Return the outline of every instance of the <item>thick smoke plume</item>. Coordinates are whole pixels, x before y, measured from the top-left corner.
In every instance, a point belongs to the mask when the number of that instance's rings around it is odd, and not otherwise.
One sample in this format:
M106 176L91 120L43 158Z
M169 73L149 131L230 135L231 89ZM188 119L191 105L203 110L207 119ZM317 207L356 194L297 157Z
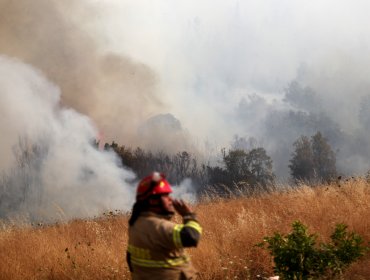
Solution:
M163 112L166 105L159 97L157 85L158 77L151 68L140 62L136 62L126 55L105 51L99 47L99 41L81 28L88 23L95 24L99 19L94 18L99 16L98 11L91 5L82 1L58 1L54 0L14 1L0 0L0 53L11 57L15 57L39 69L54 83L61 88L61 102L90 117L98 126L104 141L109 142L113 140L122 142L127 145L138 145L142 146L155 145L153 138L149 143L145 138L137 137L137 127L143 123L146 119Z
M99 150L95 141L99 132L90 118L76 111L61 104L61 92L58 87L46 79L39 70L14 58L0 56L0 110L1 114L0 123L0 131L2 136L0 148L0 219L34 221L51 221L68 220L74 218L93 217L109 211L128 211L133 204L137 179L133 173L122 166L120 160L114 152ZM174 186L174 195L194 201L190 180L186 180L178 186ZM171 121L168 125L176 121L169 117Z
M102 141L110 142L168 152L197 149L208 155L230 145L235 134L242 144L264 146L274 162L274 169L279 178L289 178L289 159L293 150L293 142L301 135L310 136L320 130L336 153L339 172L348 175L361 174L369 170L370 144L370 85L368 77L370 62L366 54L370 51L367 11L370 7L367 2L327 1L312 0L304 4L291 0L274 3L262 0L204 1L131 1L60 1L54 0L14 1L0 0L0 53L2 57L1 127L2 143L0 164L1 170L11 170L32 155L39 164L32 167L41 170L53 165L45 164L46 160L58 152L52 148L55 143L69 143L75 137L85 144L97 135L102 135ZM82 178L87 180L98 171L83 163L84 167L72 169L62 179ZM91 149L91 153L102 160L113 156ZM39 98L26 99L21 92L37 92ZM125 173L124 179L132 178L130 174L112 166L121 175L111 177L116 179ZM47 179L41 176L32 176L33 183ZM27 167L20 176L9 176L13 178L27 178ZM31 152L25 155L18 152L27 146ZM15 191L18 204L22 206L22 197ZM66 132L81 130L79 136ZM114 165L115 158L110 158L108 166ZM32 197L46 200L35 193ZM13 95L4 94L10 89ZM4 176L4 182L12 181ZM50 192L49 185L42 184Z
M17 216L34 220L44 220L67 219L78 217L91 217L95 215L99 215L108 210L128 210L133 200L133 191L127 180L133 180L135 175L119 166L119 160L112 153L100 151L92 144L98 132L90 119L74 110L60 106L60 90L46 79L39 71L30 66L16 60L0 56L0 88L1 98L0 109L1 113L0 128L2 137L0 149L1 159L0 171L2 176L0 186L0 217L13 218Z

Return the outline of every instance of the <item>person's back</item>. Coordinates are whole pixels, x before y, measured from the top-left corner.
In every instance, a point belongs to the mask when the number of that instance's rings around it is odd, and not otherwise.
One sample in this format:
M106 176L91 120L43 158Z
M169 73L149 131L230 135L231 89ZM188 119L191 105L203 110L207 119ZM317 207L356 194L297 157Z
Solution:
M190 259L185 253L181 243L176 245L173 234L176 224L165 219L165 217L150 212L146 212L141 215L133 226L129 230L129 246L128 250L131 254L131 264L134 272L133 279L195 279L196 271L192 265Z
M172 191L167 181L165 181L163 175L154 181L152 176L145 177L139 185L137 198L130 221L129 232L129 243L127 253L127 261L134 280L149 279L196 279L197 273L188 257L184 251L184 247L193 247L197 246L202 230L190 208L182 201L173 200L168 194ZM175 209L184 219L183 224L177 224L170 221ZM149 180L149 188L140 188L143 183L147 184ZM162 186L159 189L155 186Z

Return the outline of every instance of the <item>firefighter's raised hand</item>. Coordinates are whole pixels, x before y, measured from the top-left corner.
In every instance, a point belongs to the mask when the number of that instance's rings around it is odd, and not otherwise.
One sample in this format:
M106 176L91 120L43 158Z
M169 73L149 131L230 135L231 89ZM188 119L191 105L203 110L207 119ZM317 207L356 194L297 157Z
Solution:
M192 214L192 210L191 209L188 205L187 203L182 200L173 199L173 205L175 209L179 214L179 215L184 216L191 214Z

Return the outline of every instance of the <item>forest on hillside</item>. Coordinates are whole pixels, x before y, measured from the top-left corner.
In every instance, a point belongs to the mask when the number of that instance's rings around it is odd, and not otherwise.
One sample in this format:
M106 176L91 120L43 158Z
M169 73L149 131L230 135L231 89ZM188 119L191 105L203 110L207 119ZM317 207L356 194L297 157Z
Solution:
M210 194L223 197L254 194L277 189L280 183L274 172L274 162L263 147L250 145L246 149L245 138L235 138L233 143L229 149L221 149L218 156L219 160L215 162L206 161L187 151L183 151L172 154L161 151L155 152L138 147L134 148L119 144L115 142L105 144L101 151L99 141L92 141L89 154L104 154L109 157L114 157L121 168L113 171L117 173L104 172L104 165L96 161L92 161L78 165L76 170L71 167L71 178L55 177L45 179L46 157L50 156L46 146L30 144L25 140L18 143L18 149L14 150L17 166L8 173L2 173L0 180L0 218L6 218L12 215L28 215L35 220L43 217L55 219L56 214L62 209L63 215L68 218L97 215L108 209L129 209L132 202L132 197L137 180L155 171L163 172L173 186L181 186L186 179L191 185L191 195L198 198ZM294 188L303 184L314 186L318 184L336 182L342 178L336 167L336 154L320 131L315 134L310 136L301 135L293 144L293 152L290 156L289 164L290 176L289 188ZM129 172L135 176L126 174L122 181L118 179L112 184L115 189L104 189L105 183L113 177L121 177L118 173ZM61 189L57 196L59 181L69 188ZM68 166L58 165L58 168L65 168ZM82 198L84 203L79 203ZM126 188L122 183L127 184Z
M164 173L172 184L177 185L189 177L199 193L208 191L210 187L220 195L239 192L241 187L246 191L266 191L277 182L274 172L273 161L263 147L244 148L245 138L235 138L230 149L222 148L219 155L220 161L214 164L200 160L194 155L186 151L179 152L175 154L168 154L163 151L155 152L145 150L139 147L133 148L118 144L114 142L104 145L104 150L113 150L119 157L123 166L130 168L140 178L145 176L154 170L158 170ZM327 183L337 179L336 157L327 140L321 133L320 131L310 137L302 135L293 143L294 149L289 164L291 179L294 184L304 183L309 184ZM97 147L100 143L94 142Z

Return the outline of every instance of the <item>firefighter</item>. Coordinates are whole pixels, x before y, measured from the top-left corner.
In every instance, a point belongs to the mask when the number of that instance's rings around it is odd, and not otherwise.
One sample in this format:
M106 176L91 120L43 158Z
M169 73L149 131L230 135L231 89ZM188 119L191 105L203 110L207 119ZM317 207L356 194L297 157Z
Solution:
M156 280L177 279L175 280L196 279L197 273L191 262L189 257L184 251L184 247L196 247L203 230L196 219L195 214L185 202L181 200L176 200L171 197L172 190L170 185L163 174L155 172L141 180L137 188L136 199L129 222L129 236L127 254L127 261L133 280L149 279ZM183 224L178 224L170 221L176 211L183 219Z

